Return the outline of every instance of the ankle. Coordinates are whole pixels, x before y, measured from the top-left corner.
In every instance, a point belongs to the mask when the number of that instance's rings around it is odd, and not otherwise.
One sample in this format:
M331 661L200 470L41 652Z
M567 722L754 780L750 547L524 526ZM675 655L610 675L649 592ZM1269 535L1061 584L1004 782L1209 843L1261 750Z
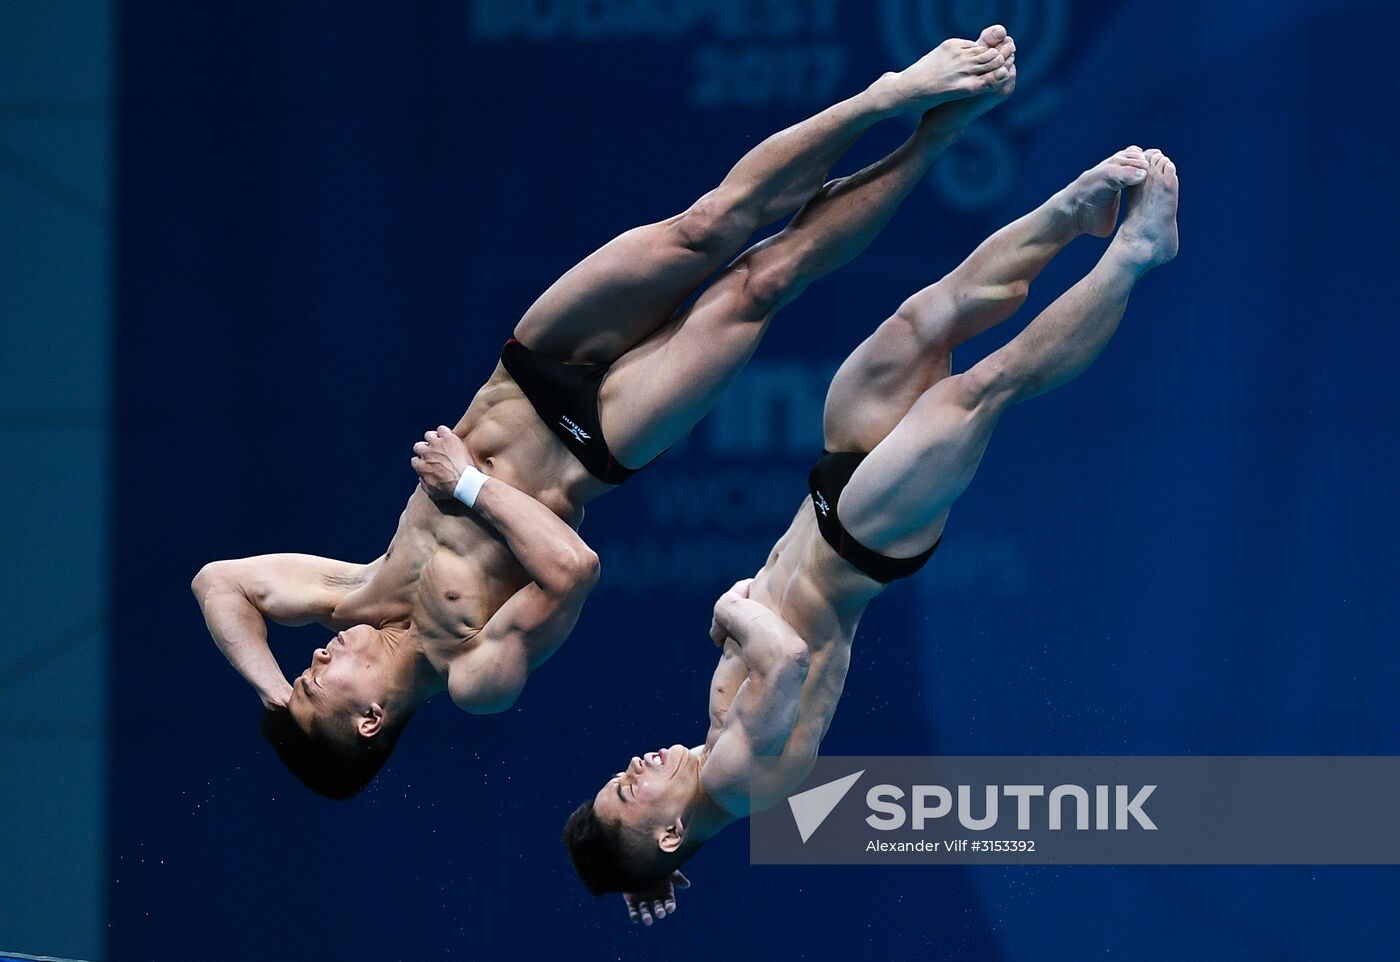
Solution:
M910 111L911 106L909 99L901 86L899 73L886 72L852 100L859 102L861 111L876 120L888 119Z
M1105 264L1116 271L1130 275L1134 281L1162 263L1157 246L1144 238L1135 237L1120 230L1113 238L1102 260Z
M966 125L953 125L931 121L926 114L916 129L912 139L915 146L920 150L926 152L941 152L949 148L961 140L966 130Z
M1080 206L1074 197L1070 188L1066 187L1055 194L1037 211L1043 224L1043 233L1047 238L1066 244L1087 232L1080 222Z

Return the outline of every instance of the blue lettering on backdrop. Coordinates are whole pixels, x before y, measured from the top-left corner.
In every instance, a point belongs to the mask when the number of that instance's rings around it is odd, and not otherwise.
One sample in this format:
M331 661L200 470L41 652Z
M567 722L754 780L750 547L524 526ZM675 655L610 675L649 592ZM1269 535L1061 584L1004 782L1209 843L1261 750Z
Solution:
M834 29L836 0L636 0L473 0L470 9L472 35L480 39L499 40L517 37L535 40L563 38L581 40L626 39L644 37L671 40L696 30L724 40L759 39L789 39L805 33L828 36Z
M853 53L851 31L838 31L838 0L512 0L472 0L468 36L479 42L615 41L644 38L661 41L688 40L691 76L687 91L690 105L699 109L746 108L827 104L840 96ZM1030 91L970 130L928 180L944 203L967 212L985 211L1005 199L1015 183L1017 168L1013 137L1039 125L1059 105L1060 91L1052 75L1066 44L1071 0L1009 0L972 4L946 0L882 0L877 4L848 5L843 12L879 31L892 70L908 65L949 36L972 36L988 22L998 20L1017 25L1019 74Z
M849 58L848 50L836 40L836 0L560 0L539 0L521 3L510 0L475 0L470 9L469 34L475 41L611 41L641 38L666 41L694 38L709 42L686 49L693 70L688 97L693 106L706 108L817 104L834 100Z

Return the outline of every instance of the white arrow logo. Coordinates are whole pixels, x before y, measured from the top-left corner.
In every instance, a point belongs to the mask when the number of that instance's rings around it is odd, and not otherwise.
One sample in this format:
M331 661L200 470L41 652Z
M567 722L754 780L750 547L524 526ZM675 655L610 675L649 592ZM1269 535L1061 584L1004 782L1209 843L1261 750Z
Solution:
M788 802L801 837L804 844L820 826L863 774L862 770L837 780L824 784L789 797Z

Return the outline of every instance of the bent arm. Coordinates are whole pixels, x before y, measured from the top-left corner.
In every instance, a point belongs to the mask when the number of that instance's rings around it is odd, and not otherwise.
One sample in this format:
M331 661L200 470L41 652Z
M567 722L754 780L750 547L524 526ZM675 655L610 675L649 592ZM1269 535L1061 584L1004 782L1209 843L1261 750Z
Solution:
M802 691L810 663L809 648L800 636L775 613L760 604L730 592L715 608L716 629L726 634L725 655L741 658L748 671L723 715L723 728L715 739L702 770L702 782L712 798L737 818L748 814L751 806L750 785L754 757L781 755L797 721ZM712 704L712 718L718 716Z
M533 581L548 594L563 595L596 582L598 564L596 556L569 525L534 498L500 480L483 475L472 464L464 442L445 425L424 433L424 440L415 443L411 463L426 493L437 501L460 499L498 531ZM457 492L465 474L480 483L469 496Z
M284 707L292 691L268 645L265 619L292 626L330 619L338 601L357 578L360 566L308 555L278 554L242 559L217 561L204 565L190 586L202 610L210 635L234 669L254 688L266 707Z
M548 594L562 596L582 590L585 596L598 579L599 559L572 527L534 498L497 479L491 478L482 487L472 508L500 533L521 565L541 590Z
M574 582L574 589L563 593L549 593L537 584L528 584L508 600L484 625L473 648L453 661L449 669L449 693L457 707L475 714L495 713L511 708L523 687L529 672L549 658L572 632L596 577L596 568L594 576Z
M732 590L716 603L714 615L715 627L736 644L738 653L749 670L749 676L771 681L792 680L786 677L798 674L805 680L808 651L807 643L775 612L763 605Z

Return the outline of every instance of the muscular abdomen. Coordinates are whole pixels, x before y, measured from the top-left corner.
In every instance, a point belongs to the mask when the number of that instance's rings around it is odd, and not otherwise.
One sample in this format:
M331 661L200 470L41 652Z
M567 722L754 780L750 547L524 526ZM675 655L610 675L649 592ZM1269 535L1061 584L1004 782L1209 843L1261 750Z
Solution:
M455 502L435 503L420 487L411 494L386 553L372 565L369 580L344 600L337 612L374 625L413 624L427 639L452 644L470 639L514 592L529 579L501 537Z
M441 668L464 648L509 598L529 582L529 577L497 531L455 501L435 502L419 487L410 497L386 554L369 567L368 581L345 598L336 611L341 620L377 625L412 625L430 659ZM501 366L478 392L453 431L462 438L474 462L484 472L533 497L575 528L582 519L584 503L610 487L595 480L539 419L531 405Z
M806 641L812 656L803 688L797 722L782 754L790 756L815 756L833 717L844 686L854 636L864 609L885 587L860 573L831 549L818 530L811 502L808 497L755 580L750 596L775 612Z
M462 438L478 467L485 472L534 497L570 523L575 523L583 504L610 487L597 481L540 420L533 407L499 363L491 379L480 389L454 430Z

